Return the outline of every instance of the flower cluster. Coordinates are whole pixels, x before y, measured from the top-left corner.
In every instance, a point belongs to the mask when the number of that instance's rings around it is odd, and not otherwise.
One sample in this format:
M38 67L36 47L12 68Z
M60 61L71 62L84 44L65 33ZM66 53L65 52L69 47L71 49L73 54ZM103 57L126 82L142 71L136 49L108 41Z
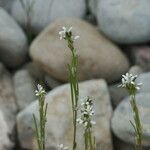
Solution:
M62 27L62 31L59 32L60 38L60 40L65 39L69 37L72 37L70 38L74 41L80 37L78 36L73 36L72 33L72 27L71 27L67 29L66 27Z
M61 144L59 145L58 146L59 150L68 150L68 147L67 147L62 144Z
M118 86L120 86L127 89L127 91L131 94L137 92L140 88L141 83L135 83L135 81L137 77L137 75L134 75L127 73L124 75L122 75L122 84Z
M92 125L96 124L96 122L92 120L92 116L94 115L93 104L92 99L91 99L88 97L84 99L81 99L81 107L80 112L81 110L81 115L77 120L78 123L83 125L86 129L90 129L92 126Z
M38 97L42 95L45 95L46 93L44 89L41 85L38 84L37 86L37 90L35 92L36 96Z

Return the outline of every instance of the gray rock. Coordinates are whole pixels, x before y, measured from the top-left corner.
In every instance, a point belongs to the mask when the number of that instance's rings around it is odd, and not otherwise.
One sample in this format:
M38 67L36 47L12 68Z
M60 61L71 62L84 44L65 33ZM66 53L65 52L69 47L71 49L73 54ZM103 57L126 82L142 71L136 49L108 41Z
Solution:
M150 71L150 47L145 45L146 46L135 46L131 47L131 54L133 62L138 65L145 71Z
M142 83L141 88L140 86L140 91L138 92L143 93L150 93L150 72L145 73L141 74L140 74L136 80L137 83Z
M65 18L67 19L60 19L54 22L49 26L35 39L30 48L30 55L34 61L38 63L42 67L44 71L52 77L63 82L68 81L68 70L67 66L70 62L71 57L70 52L66 45L66 42L62 40L62 41L59 40L58 33L61 30L62 26L71 26L75 27L73 31L75 35L80 35L81 38L75 42L75 46L78 51L79 59L79 80L86 80L96 78L104 78L109 82L113 82L118 79L128 70L129 64L127 59L120 49L101 34L98 31L95 27L88 23L84 21L77 19Z
M33 101L36 99L35 93L36 85L35 81L27 70L20 70L15 73L13 78L15 91L16 99L19 111L20 110L21 110L27 106Z
M150 1L148 0L136 1L138 0L99 0L98 4L97 13L97 19L101 30L111 39L116 42L121 43L128 44L135 43L139 43L146 42L150 40L150 28L149 30L150 22L150 11L149 7L150 5Z
M46 85L52 89L57 87L61 85L61 83L48 75L45 75L45 81Z
M124 142L115 137L113 137L114 143L114 150L135 150L135 145ZM142 147L142 150L149 150L150 148L150 147Z
M97 8L98 4L97 6L99 0L88 0L89 2L89 6L91 11L94 16L98 15L97 14Z
M1 8L0 9L0 61L1 61L7 66L12 68L16 67L20 65L24 62L25 62L27 53L27 40L25 35L22 30L14 20L6 11Z
M0 130L1 128L0 135L0 150L11 150L13 146L13 144L10 140L9 138L10 130L4 116L3 112L0 110Z
M129 98L126 98L120 103L116 109L112 118L111 126L114 133L117 137L125 142L134 144L135 143L134 138L134 130L132 125L131 125L129 120L133 121L133 114L130 105ZM137 94L136 98L140 114L141 118L141 120L143 128L143 144L144 146L148 146L150 147L150 110L150 94L144 93L140 93L142 94Z
M15 1L13 0L0 0L0 7L1 7L7 10L8 11L10 11L10 9L12 5L12 3Z
M23 66L23 69L29 70L28 71L32 77L33 79L34 77L34 81L35 80L37 84L41 84L41 86L44 81L44 78L45 74L41 67L37 64L34 62L30 62L26 64Z
M136 66L131 66L129 70L129 74L130 73L134 75L139 75L143 73L143 69L139 66L135 65Z
M30 18L31 29L32 27L33 32L38 33L50 23L57 18L70 17L77 17L81 18L85 15L86 9L85 1L83 0L78 0L78 2L76 2L76 0L53 0L45 0L43 3L43 0L23 0L24 3L26 8L27 9L31 7L32 7L30 12L28 12L30 17L27 17L25 9L22 6L19 0L15 0L15 1L12 7L12 15L21 25L26 26L27 22L30 22L28 21ZM41 16L43 17L40 17Z
M72 122L71 103L70 90L70 86L71 85L68 84L61 86L52 90L52 91L47 94L46 99L48 103L47 123L46 130L46 134L47 138L46 143L46 147L49 149L56 149L56 148L59 143L63 143L63 144L68 146L71 147L72 143ZM94 127L94 135L96 136L97 144L97 149L101 148L107 150L112 150L111 134L110 129L110 125L109 123L112 111L107 86L104 80L90 80L92 81L87 81L82 83L81 82L79 86L80 88L80 97L89 96L94 99L95 109L96 114L95 116L96 124ZM36 141L35 136L33 133L35 128L34 129L33 120L33 112L36 116L38 115L37 110L38 112L37 102L33 102L33 103L17 115L17 129L20 143L23 148L30 149L34 150L37 149L37 145ZM83 142L82 127L78 126L77 136L78 144L78 149L84 149L83 146Z
M11 76L7 70L6 70L2 64L0 64L0 109L4 115L5 120L7 124L6 129L8 125L9 133L10 138L12 135L13 137L13 131L16 120L15 121L16 117L15 118L17 110L17 109L15 97ZM0 122L0 127L2 123L3 122ZM1 129L3 129L2 127Z
M119 83L115 84L113 84L109 86L109 90L112 104L113 108L116 108L121 101L127 96L128 96L128 94L126 90L124 88L118 87L121 83L117 84Z

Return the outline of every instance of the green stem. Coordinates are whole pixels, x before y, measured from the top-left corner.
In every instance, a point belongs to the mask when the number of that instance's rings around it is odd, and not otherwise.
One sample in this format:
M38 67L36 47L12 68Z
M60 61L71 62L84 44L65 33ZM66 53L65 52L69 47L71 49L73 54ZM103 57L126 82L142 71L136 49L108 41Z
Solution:
M142 150L142 136L143 134L142 127L140 119L139 112L135 98L135 94L132 94L131 97L131 101L130 102L132 109L133 113L134 123L131 122L132 126L134 127L136 138L135 137L136 143L136 150Z

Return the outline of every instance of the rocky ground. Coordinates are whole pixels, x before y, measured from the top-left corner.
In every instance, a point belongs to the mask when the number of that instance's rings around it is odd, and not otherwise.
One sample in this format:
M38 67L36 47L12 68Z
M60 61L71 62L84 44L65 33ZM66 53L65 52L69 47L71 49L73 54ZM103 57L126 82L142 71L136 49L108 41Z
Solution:
M34 112L37 117L37 110L38 110L36 98L34 93L37 84L41 84L47 91L46 101L48 102L48 117L46 131L47 140L46 143L47 150L55 150L59 143L70 146L72 139L72 128L71 121L72 119L70 107L70 93L68 81L68 76L67 65L70 61L70 53L64 41L60 41L58 33L62 26L72 26L75 34L80 36L80 39L75 42L79 57L79 63L80 97L87 96L91 96L94 100L96 114L95 119L97 123L94 128L94 133L96 137L98 150L134 150L134 131L129 121L132 120L132 112L129 103L129 98L127 93L124 89L118 88L122 74L128 72L139 75L136 82L143 82L141 89L137 95L137 101L142 119L144 131L143 140L143 150L150 150L150 52L150 8L150 0L144 0L140 1L134 0L128 0L124 1L120 0L51 0L0 0L0 84L0 150L36 150L37 146L36 142L32 115ZM79 148L83 150L83 139L81 135L82 131L79 127L78 136Z

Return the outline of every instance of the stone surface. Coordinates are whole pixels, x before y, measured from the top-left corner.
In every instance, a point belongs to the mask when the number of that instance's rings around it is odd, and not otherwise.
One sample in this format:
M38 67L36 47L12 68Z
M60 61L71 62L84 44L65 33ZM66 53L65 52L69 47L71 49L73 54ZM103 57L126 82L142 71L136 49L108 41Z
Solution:
M35 81L32 77L28 71L24 69L25 70L20 70L15 73L13 78L15 91L16 99L19 111L20 110L21 110L27 106L33 101L36 99L35 93L36 87L35 89L36 85Z
M0 61L1 61L7 66L12 68L16 67L20 65L26 60L27 50L27 42L26 37L22 30L14 20L4 9L0 8L0 44Z
M8 125L9 132L8 136L11 137L13 136L13 130L16 120L15 122L16 117L15 117L17 110L16 102L15 97L11 76L7 70L6 70L2 64L0 64L0 109L4 115L5 120L7 124L6 129L7 131L7 127ZM2 122L0 122L0 127L2 124Z
M30 62L26 64L23 66L23 69L27 70L34 79L38 85L40 82L41 86L44 81L44 78L45 74L40 66L38 65L34 62Z
M12 149L13 145L13 144L10 140L9 138L10 130L5 119L3 112L0 110L0 130L1 128L0 133L0 149L3 150L8 150Z
M128 94L126 90L124 88L118 87L121 83L115 83L117 84L113 84L109 86L109 90L111 99L111 101L113 108L116 108L121 101L127 96L128 96Z
M57 18L69 17L74 18L72 17L77 17L81 18L85 15L86 9L85 1L83 0L78 0L78 2L76 2L76 0L53 0L45 0L43 3L43 0L23 0L24 3L27 10L30 7L32 7L30 12L28 12L30 17L27 17L25 9L22 6L20 2L21 1L15 0L15 1L12 7L12 14L15 19L21 24L24 26L25 26L27 22L30 22L27 20L30 20L31 27L34 32L37 33L38 33L50 23ZM43 17L40 17L41 16Z
M145 73L141 74L140 74L136 80L137 83L142 83L141 87L139 92L142 93L150 93L150 72Z
M114 145L114 150L135 150L135 146L132 144L126 143L122 141L116 137L113 137ZM142 147L142 150L149 150L150 148L150 147Z
M116 109L112 118L111 126L114 133L117 137L124 141L128 143L130 143L134 144L134 130L132 125L131 125L129 120L133 121L133 116L132 111L130 105L129 98L125 99L120 103ZM143 128L143 145L148 146L150 147L150 110L150 94L146 93L140 93L142 94L137 94L136 98L140 114L141 118L141 120Z
M12 5L12 3L15 1L13 0L0 0L0 7L1 7L7 10L8 11L10 11L10 9Z
M124 55L117 46L116 46L107 39L97 31L95 27L81 20L77 19L70 19L61 19L56 21L46 28L35 40L32 44L30 48L30 54L33 60L39 64L49 75L61 81L68 81L68 71L67 66L70 62L71 56L70 50L68 49L64 40L60 41L59 39L58 32L61 30L62 26L73 26L75 35L80 35L80 39L75 42L75 47L77 48L79 57L79 80L85 80L93 78L105 78L108 82L112 82L119 79L127 70L129 66L128 61Z
M98 1L100 0L89 0L89 6L90 10L95 17L97 15L97 11Z
M142 67L142 69L146 71L150 71L150 47L148 46L134 46L132 47L131 48L131 54L133 62L138 65Z
M134 75L139 75L143 73L143 69L139 66L135 65L136 66L131 66L129 70L129 74L130 73Z
M46 147L49 149L53 149L55 150L58 144L62 143L65 145L69 146L71 149L72 141L72 122L71 103L70 90L70 86L71 85L68 84L61 86L52 90L51 92L47 94L46 99L48 103L47 123L46 130L47 141L46 142ZM80 97L82 98L87 95L94 99L94 106L96 114L95 116L96 124L94 127L94 135L96 136L97 144L97 149L101 148L107 150L112 150L111 135L109 125L111 124L109 123L112 112L107 86L104 80L91 80L84 82L80 83L79 88L80 86ZM24 148L29 149L33 149L33 150L37 149L35 136L33 133L34 126L33 123L33 116L32 118L33 113L37 116L37 112L38 108L37 106L37 102L33 102L33 103L17 115L17 126L18 134L21 146ZM79 144L78 145L78 149L84 149L83 146L83 138L81 134L82 134L82 127L78 126L78 130L77 135Z
M127 44L136 43L140 43L149 41L150 37L150 32L149 28L150 24L150 8L149 10L150 1L148 0L136 1L138 0L99 0L98 4L97 13L97 19L101 30L111 39L116 42L121 43Z
M52 89L57 87L61 85L61 83L48 75L45 75L45 81L46 85Z

